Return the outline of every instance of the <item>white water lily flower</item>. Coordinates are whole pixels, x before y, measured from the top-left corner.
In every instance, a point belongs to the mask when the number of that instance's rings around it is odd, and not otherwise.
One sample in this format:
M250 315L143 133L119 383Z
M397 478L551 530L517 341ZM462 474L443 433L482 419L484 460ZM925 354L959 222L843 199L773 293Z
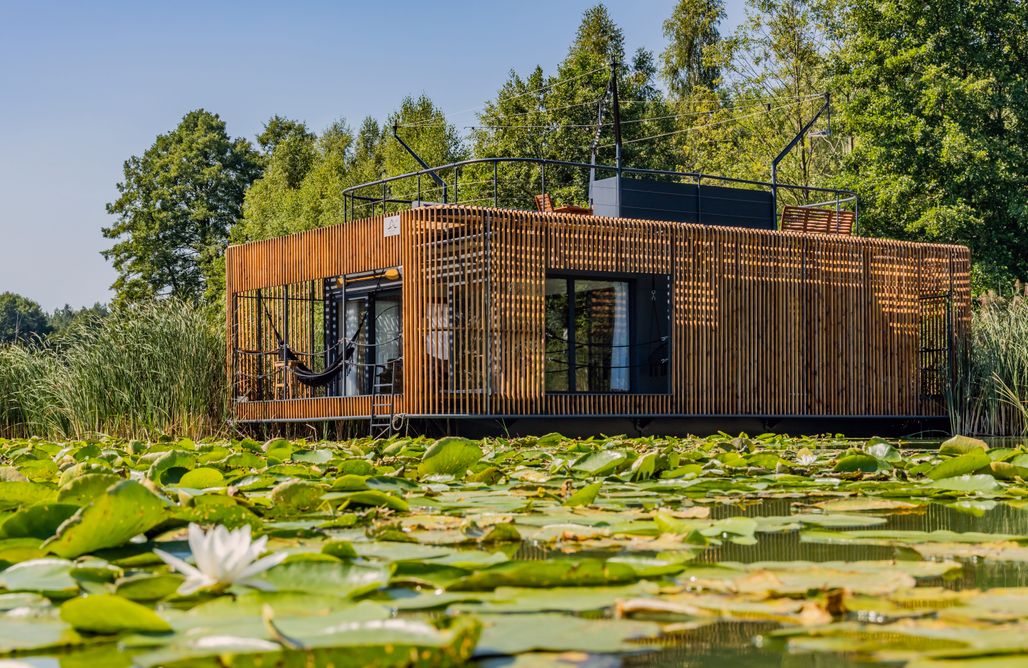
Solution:
M802 466L810 466L817 462L817 456L808 450L804 449L799 452L796 459L797 463Z
M269 589L268 585L251 579L280 563L288 556L286 552L277 552L258 560L265 548L268 537L262 537L256 541L252 540L249 525L231 531L221 524L206 532L197 524L190 524L188 530L188 540L196 567L177 557L156 548L153 552L175 570L186 576L186 580L178 589L179 594L186 595L208 588L219 590L234 584L247 586L259 589Z

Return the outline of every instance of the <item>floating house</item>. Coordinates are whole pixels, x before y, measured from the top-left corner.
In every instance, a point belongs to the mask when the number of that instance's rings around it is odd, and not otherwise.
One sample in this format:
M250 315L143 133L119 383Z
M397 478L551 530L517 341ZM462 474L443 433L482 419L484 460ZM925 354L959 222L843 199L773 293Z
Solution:
M541 160L492 158L438 166L348 189L345 224L231 247L227 252L228 369L232 418L241 423L360 421L376 435L403 429L457 433L671 433L734 425L748 429L911 432L946 425L946 398L969 319L969 251L965 247L854 236L858 215L854 193L675 172ZM577 179L585 194L575 206L556 206L546 186ZM438 203L422 201L430 186Z

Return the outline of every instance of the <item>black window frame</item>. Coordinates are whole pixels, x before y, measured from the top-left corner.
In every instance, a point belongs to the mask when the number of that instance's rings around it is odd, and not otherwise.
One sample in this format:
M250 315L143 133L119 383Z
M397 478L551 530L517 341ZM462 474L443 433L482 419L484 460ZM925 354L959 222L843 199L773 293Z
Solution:
M380 276L362 276L348 280L348 275L325 280L326 285L325 306L326 322L331 324L325 328L326 365L334 363L343 352L341 347L344 325L339 315L349 301L364 300L367 314L366 338L370 343L354 353L354 362L363 366L359 387L358 394L349 395L345 393L345 373L330 385L331 397L357 397L372 396L375 379L374 351L377 339L377 320L374 316L375 303L379 297L399 297L402 305L403 279L387 280ZM399 316L400 336L403 336L402 308Z
M577 390L577 351L576 312L574 284L576 280L622 282L628 284L627 297L628 336L629 356L629 368L631 368L633 339L635 335L635 281L637 275L630 274L567 271L563 272L547 272L545 280L562 280L566 282L568 328L567 341L568 368L566 369L568 390L545 390L546 394L565 395L625 395L634 393L632 373L628 374L628 388L624 390Z
M567 389L546 389L546 373L544 360L544 393L548 395L564 396L613 395L672 395L671 378L673 311L673 293L671 275L663 274L561 270L546 272L544 280L566 280L568 331L568 350ZM628 284L628 335L629 359L628 390L577 390L575 369L577 362L575 339L575 316L574 283L577 280L619 281ZM661 326L659 317L645 324L641 320L644 307L643 293L657 290L653 295L654 300L659 294L666 298L666 313ZM661 368L659 374L653 374L650 368L648 377L643 378L645 359L662 348L666 351L660 362ZM648 336L656 336L655 328L663 329L661 339L649 339L645 342L639 341L648 326ZM544 305L544 352L546 334Z

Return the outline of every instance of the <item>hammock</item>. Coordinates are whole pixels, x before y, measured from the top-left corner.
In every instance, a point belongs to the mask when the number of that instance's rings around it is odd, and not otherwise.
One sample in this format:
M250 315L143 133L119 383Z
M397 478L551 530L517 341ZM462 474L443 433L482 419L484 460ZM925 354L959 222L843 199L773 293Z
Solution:
M286 367L300 383L309 387L322 387L334 381L349 364L355 350L355 341L361 332L367 317L367 312L365 312L353 336L347 341L342 354L330 365L320 372L316 372L305 365L297 354L291 350L280 334L266 307L264 307L265 314L272 329L282 355L287 362Z
M344 355L340 356L330 365L324 371L316 372L306 366L294 352L283 342L281 348L283 355L288 361L287 367L299 383L311 387L321 387L333 382L349 363L354 349L354 345L347 345Z

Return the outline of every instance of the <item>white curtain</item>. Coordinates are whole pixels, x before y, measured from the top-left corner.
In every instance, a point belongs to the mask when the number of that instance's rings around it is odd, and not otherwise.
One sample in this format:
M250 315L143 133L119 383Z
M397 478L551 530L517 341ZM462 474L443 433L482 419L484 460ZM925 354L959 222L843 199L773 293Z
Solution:
M615 300L612 342L611 379L611 391L629 391L629 370L630 359L628 313L628 284L624 282L614 282Z

